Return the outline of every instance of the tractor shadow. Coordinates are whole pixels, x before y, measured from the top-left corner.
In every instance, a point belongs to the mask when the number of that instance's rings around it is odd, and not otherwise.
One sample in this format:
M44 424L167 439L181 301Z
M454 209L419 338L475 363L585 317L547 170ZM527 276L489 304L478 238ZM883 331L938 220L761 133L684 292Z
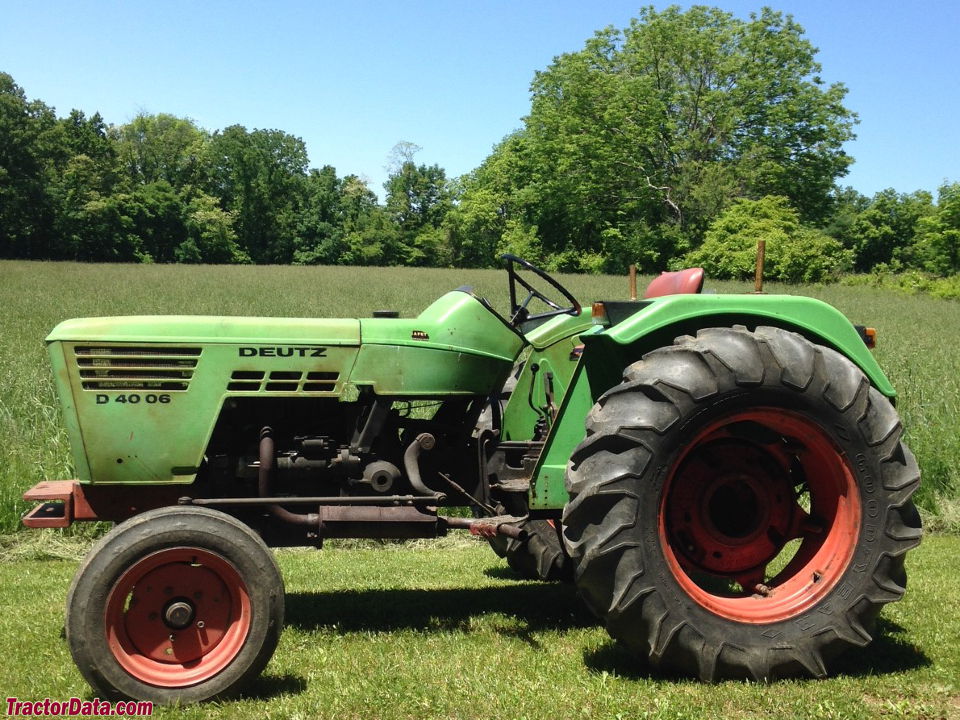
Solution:
M933 663L922 650L910 641L907 629L895 622L880 618L876 622L873 642L865 648L859 648L846 652L833 663L835 674L854 678L875 675L892 674L929 666Z
M560 630L594 626L599 624L579 599L573 585L557 583L526 583L510 586L475 589L397 589L351 590L328 592L290 593L286 594L286 624L303 630L332 629L342 632L417 630L424 631L469 631L471 617L492 614L502 614L519 620L523 628L511 630L511 634L529 639L529 633L542 630Z
M933 663L924 652L904 637L908 631L898 624L881 618L877 622L873 642L866 647L850 649L830 663L831 677L846 677L855 678L899 673L928 666ZM689 678L652 668L646 661L632 656L624 646L610 640L600 647L584 653L584 663L594 673L609 673L636 680L689 681ZM728 682L741 682L736 679Z
M508 567L502 567L498 566L488 568L483 571L484 575L493 579L514 581L515 582L522 579L515 571Z
M306 631L326 629L341 633L412 630L432 632L470 632L472 617L499 614L519 621L519 626L497 628L498 632L521 640L537 648L539 644L533 633L546 630L568 630L599 626L600 622L587 609L571 583L526 583L480 589L385 589L287 593L286 598L286 624ZM881 618L877 621L874 641L867 647L848 650L830 664L831 676L852 678L899 673L931 665L929 657L909 639L908 630L894 622ZM654 669L644 660L632 656L626 648L611 639L600 646L583 652L584 664L590 672L615 674L625 679L690 682L690 678ZM496 568L488 572L492 577L518 579L512 571Z

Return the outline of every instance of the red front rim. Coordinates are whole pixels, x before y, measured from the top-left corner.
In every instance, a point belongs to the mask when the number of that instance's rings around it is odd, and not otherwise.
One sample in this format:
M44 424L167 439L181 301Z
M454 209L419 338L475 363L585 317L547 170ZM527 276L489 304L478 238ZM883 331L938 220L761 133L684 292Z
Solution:
M105 628L108 647L119 664L131 675L142 682L161 687L185 687L208 680L228 666L241 650L249 633L251 621L250 599L246 586L231 563L215 553L195 548L177 547L158 551L138 561L125 571L109 592L105 612Z
M834 587L848 567L857 547L861 510L857 485L846 456L816 422L800 413L773 408L760 408L735 413L713 422L688 443L666 479L659 512L659 534L668 565L683 590L700 605L718 615L741 622L768 623L791 618L813 606Z

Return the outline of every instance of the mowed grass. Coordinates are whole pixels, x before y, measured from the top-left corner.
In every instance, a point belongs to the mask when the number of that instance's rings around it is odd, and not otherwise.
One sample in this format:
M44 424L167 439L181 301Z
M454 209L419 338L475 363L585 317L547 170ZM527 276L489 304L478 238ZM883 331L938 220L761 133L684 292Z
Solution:
M40 480L73 477L68 443L60 418L43 339L59 321L73 317L131 314L196 314L309 317L363 317L378 309L396 309L406 316L415 315L442 293L468 283L503 311L507 306L506 273L496 270L383 268L120 265L0 261L0 533L14 531L26 506L20 499L22 492ZM819 297L841 309L853 322L875 326L879 331L878 359L900 394L898 406L904 422L908 444L918 456L924 479L916 499L930 528L959 530L960 522L960 302L920 296L907 296L872 288L829 286L793 287L770 284L766 290ZM581 301L626 298L628 285L625 277L558 275ZM707 288L722 292L747 292L753 285L707 281Z
M154 714L161 718L217 718L404 719L427 718L631 719L910 718L926 720L960 717L960 566L960 537L939 535L928 538L909 558L910 588L903 601L886 607L879 621L877 638L868 648L852 651L839 660L836 676L826 680L794 680L763 684L734 681L713 685L658 674L620 649L584 608L571 585L519 582L485 544L463 537L370 549L285 550L277 553L286 581L286 626L274 659L240 699L184 708L160 708ZM26 699L92 697L61 638L66 594L77 560L25 560L21 551L17 562L0 562L0 687L7 697Z

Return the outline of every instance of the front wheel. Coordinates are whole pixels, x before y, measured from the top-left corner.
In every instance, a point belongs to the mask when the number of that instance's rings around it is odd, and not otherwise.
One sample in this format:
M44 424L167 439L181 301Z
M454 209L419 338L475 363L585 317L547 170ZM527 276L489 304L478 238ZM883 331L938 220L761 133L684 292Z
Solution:
M570 501L564 513L565 540L576 565L576 582L589 607L605 621L610 633L655 666L697 676L708 681L729 678L767 679L803 674L826 676L830 659L847 647L867 644L881 606L902 597L906 584L903 555L920 541L920 521L910 498L920 482L916 462L901 440L902 428L893 406L848 358L780 328L711 328L650 353L625 371L624 382L603 395L587 419L587 437L574 452L566 474Z
M109 698L124 697L160 703L194 702L231 695L262 671L277 645L283 623L284 587L277 565L263 541L242 523L224 513L204 508L169 507L143 513L117 526L93 547L76 575L68 595L66 634L71 653L83 676L98 694Z

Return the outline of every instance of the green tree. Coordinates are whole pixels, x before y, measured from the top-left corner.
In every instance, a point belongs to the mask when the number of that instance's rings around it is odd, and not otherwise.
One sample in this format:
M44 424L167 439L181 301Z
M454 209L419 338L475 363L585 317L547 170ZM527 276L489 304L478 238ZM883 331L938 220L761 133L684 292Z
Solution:
M936 210L934 214L925 214L917 220L915 237L911 255L923 269L944 276L960 273L960 183L943 184L939 189Z
M216 199L203 193L198 193L187 203L185 222L186 238L174 249L174 258L177 262L188 263L250 263L250 257L239 248L231 215L220 208Z
M294 264L336 264L345 250L344 239L342 194L344 182L337 178L336 169L328 165L319 170L311 169L306 182L306 194L302 209L298 217L296 247L294 253Z
M90 237L85 237L87 208L89 204L108 196L110 183L104 179L103 174L95 161L86 154L78 154L71 158L51 190L56 197L57 214L54 222L55 236L53 256L62 259L80 260L89 254ZM98 242L108 242L109 238L99 238Z
M825 233L838 240L846 249L854 251L858 242L855 226L860 215L869 208L871 200L850 186L842 187L836 186L832 192L831 203L832 211L823 224L822 228Z
M447 232L439 230L452 206L451 190L444 170L437 165L417 165L412 158L418 147L410 143L399 143L394 150L396 160L384 186L386 193L386 211L399 230L404 246L404 257L397 259L408 265L442 265L449 255L445 247Z
M143 245L136 225L135 216L139 213L140 199L130 193L118 192L105 196L94 195L71 211L66 224L71 231L66 240L69 244L69 258L80 261L109 262L142 262L153 260L143 249Z
M344 249L339 259L339 264L354 265L392 265L401 264L403 253L402 239L398 228L392 221L384 208L378 204L376 196L362 180L352 174L343 179L341 192L342 222L344 234Z
M239 246L256 263L288 263L292 261L297 238L297 221L306 193L307 152L302 140L278 130L246 130L243 126L235 125L214 134L207 145L205 190L220 200L222 208L232 214Z
M176 250L187 238L186 221L187 211L185 199L167 181L161 180L135 188L129 195L126 211L133 222L133 228L140 241L140 252L142 260L166 263L173 262L177 259Z
M72 110L68 116L57 121L58 150L53 159L47 181L47 192L53 203L54 221L49 257L64 259L73 259L102 252L109 256L110 248L117 238L99 237L98 242L106 245L100 250L91 247L90 239L85 237L86 227L85 209L89 203L105 198L121 190L122 174L118 165L115 143L106 124L98 112L89 118L80 110Z
M525 132L515 132L505 138L484 161L479 167L461 179L457 199L446 220L451 234L451 252L453 264L460 267L488 267L496 264L496 257L503 248L498 247L506 232L514 233L520 225L529 229L533 210L536 206L526 136ZM543 252L537 239L538 255Z
M869 206L860 213L853 225L851 235L853 239L854 267L857 271L866 272L881 264L887 265L917 267L921 264L910 255L919 220L935 213L932 195L924 190L911 193L898 193L891 188L877 193L872 199Z
M157 115L139 114L130 122L116 129L115 134L118 160L129 182L135 185L143 185L162 181L177 189L196 184L201 181L207 135L189 119L162 113Z
M820 80L814 49L791 17L766 9L744 21L717 9L697 5L685 11L675 6L662 11L647 7L623 30L608 28L595 34L580 52L563 54L533 79L531 108L521 138L496 148L495 154L505 154L523 145L522 164L507 164L512 183L497 196L523 200L519 216L527 226L537 226L544 253L599 253L611 259L624 253L636 256L646 270L665 266L671 255L699 239L710 221L737 197L757 198L773 194L786 196L806 222L820 221L829 215L831 190L850 162L841 145L852 137L854 115L841 104L847 90L840 84L826 85ZM477 182L465 190L463 202L486 185Z
M8 73L0 73L0 257L15 258L49 258L53 251L53 230L56 214L56 203L50 192L50 186L56 176L56 164L65 160L69 154L53 109L38 100L28 101L24 92Z
M798 212L791 207L787 198L780 196L767 196L758 200L741 199L721 214L706 232L706 239L700 248L688 254L684 260L684 264L703 267L711 277L722 278L747 279L754 276L757 244L761 239L766 241L765 277L786 282L817 282L830 279L846 268L850 261L849 254L838 241L815 229L801 225Z
M63 142L69 157L86 156L95 164L101 184L97 189L102 192L109 191L118 180L117 153L116 142L110 137L110 129L98 111L88 118L82 111L73 109L68 116L57 121L63 132Z

